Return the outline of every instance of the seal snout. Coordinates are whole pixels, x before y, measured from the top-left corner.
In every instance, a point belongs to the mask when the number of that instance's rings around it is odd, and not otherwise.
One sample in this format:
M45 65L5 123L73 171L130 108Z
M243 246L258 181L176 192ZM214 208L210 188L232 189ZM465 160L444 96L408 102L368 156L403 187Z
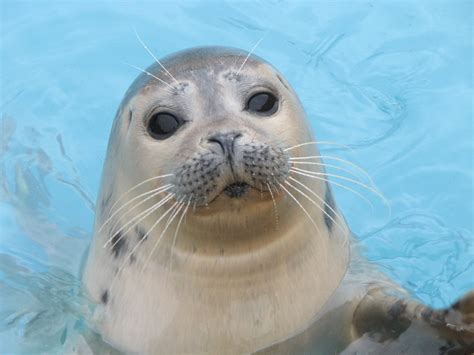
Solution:
M187 158L183 163L179 165L175 173L174 190L178 200L191 199L196 206L208 205L221 194L231 198L241 198L247 195L253 189L263 192L267 191L272 187L276 187L286 179L289 173L289 158L287 153L278 146L259 141L237 130L223 132L214 132L205 138L206 144L197 152Z
M224 155L229 158L231 158L234 153L235 140L243 135L239 132L237 132L233 131L235 132L222 133L218 133L213 135L208 138L208 142L218 144L222 150Z

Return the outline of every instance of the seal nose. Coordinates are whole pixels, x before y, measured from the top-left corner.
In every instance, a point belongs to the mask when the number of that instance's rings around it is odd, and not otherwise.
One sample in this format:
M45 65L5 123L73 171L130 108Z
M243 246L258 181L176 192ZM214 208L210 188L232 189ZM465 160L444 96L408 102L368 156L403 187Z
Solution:
M229 155L234 154L234 144L236 139L242 136L242 134L238 132L231 132L227 133L218 133L208 138L208 142L215 143L219 144L224 154L224 155L228 156Z

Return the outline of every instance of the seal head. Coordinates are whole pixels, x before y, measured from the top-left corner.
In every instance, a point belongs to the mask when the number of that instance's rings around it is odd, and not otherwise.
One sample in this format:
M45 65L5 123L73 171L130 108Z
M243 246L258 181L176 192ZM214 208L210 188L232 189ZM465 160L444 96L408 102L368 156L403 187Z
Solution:
M318 152L314 145L304 143L313 141L305 114L296 94L278 72L262 59L239 50L217 47L193 48L174 54L151 66L134 81L121 103L112 129L96 216L95 234L84 275L84 281L91 296L104 307L100 330L106 339L124 350L151 354L159 350L165 353L220 353L251 352L280 341L307 327L338 286L347 268L348 258L347 240L349 232L334 203L321 165L314 165L314 172L321 178L291 174L292 157L313 156L318 163Z

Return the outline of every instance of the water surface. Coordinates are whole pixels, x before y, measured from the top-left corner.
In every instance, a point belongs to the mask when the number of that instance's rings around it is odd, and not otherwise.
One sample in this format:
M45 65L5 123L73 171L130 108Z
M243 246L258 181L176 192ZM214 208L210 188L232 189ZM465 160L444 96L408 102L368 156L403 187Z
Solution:
M91 237L94 205L111 124L119 101L138 72L123 63L146 67L153 61L134 36L134 27L158 57L189 47L205 45L225 45L249 50L267 32L255 53L269 61L285 75L301 98L318 139L351 146L351 150L326 146L323 153L351 160L367 170L392 207L391 216L381 200L360 189L374 204L373 212L356 194L334 186L337 202L362 245L366 256L423 302L436 307L446 306L474 286L473 201L473 10L470 1L363 2L201 1L151 3L51 1L1 2L1 42L0 239L0 353L44 353L65 352L73 333L82 327L90 307L82 296L78 277L81 261Z

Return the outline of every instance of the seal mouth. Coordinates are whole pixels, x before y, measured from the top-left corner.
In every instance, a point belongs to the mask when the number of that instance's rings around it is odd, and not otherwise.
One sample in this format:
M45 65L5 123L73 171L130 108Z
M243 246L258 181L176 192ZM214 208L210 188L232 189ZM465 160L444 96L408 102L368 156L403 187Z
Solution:
M247 192L250 187L250 185L244 182L235 182L225 187L224 192L226 195L232 198L239 198L243 196Z

